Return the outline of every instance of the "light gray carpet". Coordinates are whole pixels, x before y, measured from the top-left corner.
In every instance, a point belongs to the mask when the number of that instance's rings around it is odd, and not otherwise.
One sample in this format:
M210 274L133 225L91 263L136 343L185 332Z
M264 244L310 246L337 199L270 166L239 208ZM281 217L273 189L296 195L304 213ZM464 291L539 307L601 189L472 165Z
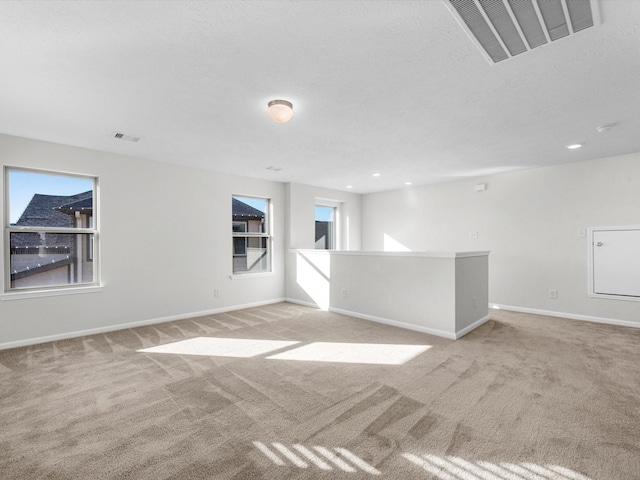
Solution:
M362 478L472 480L608 480L640 478L640 330L500 311L491 311L492 320L456 342L294 305L280 304L0 352L0 479L325 479ZM328 353L332 361L342 355L359 354L359 363L273 359L267 357L310 353L302 347L317 342L432 346L400 366L363 363L387 360L379 349L368 354L358 346ZM200 337L208 339L175 344L175 348L213 348L228 355L243 354L247 357L142 352L138 350ZM300 342L295 345L260 343L236 345L220 338ZM256 354L253 348L280 349Z

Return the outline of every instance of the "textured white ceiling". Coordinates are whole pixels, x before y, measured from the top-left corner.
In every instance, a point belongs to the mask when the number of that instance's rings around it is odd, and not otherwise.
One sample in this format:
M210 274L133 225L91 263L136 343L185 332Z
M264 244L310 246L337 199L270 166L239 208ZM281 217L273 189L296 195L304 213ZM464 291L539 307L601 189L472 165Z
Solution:
M405 180L415 185L640 151L640 0L600 0L602 24L491 67L440 0L404 1L57 1L0 1L0 132L260 178L303 183L363 193L404 187ZM266 102L279 97L294 102L295 118L287 124L274 124L267 115ZM143 138L136 144L110 138L115 130ZM599 135L596 126L613 121L617 128ZM586 142L583 148L572 152L563 147L572 142Z

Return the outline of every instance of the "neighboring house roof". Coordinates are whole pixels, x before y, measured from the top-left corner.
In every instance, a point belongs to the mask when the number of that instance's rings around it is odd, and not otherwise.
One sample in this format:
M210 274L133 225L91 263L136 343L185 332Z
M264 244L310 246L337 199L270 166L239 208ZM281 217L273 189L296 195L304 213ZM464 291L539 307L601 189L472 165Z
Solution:
M327 221L320 221L316 220L315 225L315 240L316 242L322 238L328 236L328 230L329 222Z
M64 227L74 227L73 221L68 214L62 213L61 209L67 208L77 202L85 202L89 201L91 206L93 191L89 191L69 196L63 196L35 194L21 216L15 225L20 226Z
M70 228L75 226L75 221L73 217L75 211L80 210L86 214L92 214L92 190L73 195L65 196L35 194L14 226L57 227ZM15 248L40 246L43 242L37 233L14 233L11 237L11 247ZM51 247L70 246L72 242L72 234L48 233L46 245Z
M265 213L235 198L232 198L232 214L234 220L246 219L257 218L265 218Z
M46 258L46 264L37 250L30 255L29 249L39 248L44 241L38 233L12 233L11 238L11 246L17 254L12 259L12 265L11 280L13 281L69 265L73 262L68 253L62 253L70 248L74 241L74 234L56 233L47 233L45 238ZM75 225L75 211L91 215L93 208L93 191L89 191L67 196L35 194L19 219L15 226L58 227L70 228Z
M84 214L92 214L93 210L93 203L92 192L85 192L87 193L91 193L91 195L85 198L83 198L55 208L54 210L56 210L67 215L74 215L76 211L78 211Z
M14 281L60 268L70 265L74 262L69 255L64 256L58 255L54 258L50 259L50 263L44 264L33 262L26 264L15 265L11 273L11 280Z

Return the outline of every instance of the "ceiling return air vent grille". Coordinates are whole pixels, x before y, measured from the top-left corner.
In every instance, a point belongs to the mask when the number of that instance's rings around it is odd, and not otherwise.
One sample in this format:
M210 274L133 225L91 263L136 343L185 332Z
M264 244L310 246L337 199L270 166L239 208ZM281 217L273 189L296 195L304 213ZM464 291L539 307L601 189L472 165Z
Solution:
M490 63L497 63L546 44L571 35L600 23L597 0L442 0L475 44Z

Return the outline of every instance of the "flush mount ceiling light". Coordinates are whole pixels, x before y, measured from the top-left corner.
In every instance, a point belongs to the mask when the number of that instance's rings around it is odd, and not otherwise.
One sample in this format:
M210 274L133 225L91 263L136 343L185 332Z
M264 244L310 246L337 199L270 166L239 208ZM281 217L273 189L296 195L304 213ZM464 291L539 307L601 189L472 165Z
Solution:
M567 145L567 147L565 148L572 149L576 149L580 148L585 144L581 143L577 143L575 144Z
M291 102L284 100L273 100L268 103L268 108L270 117L277 123L284 123L290 120L293 116L293 106Z

